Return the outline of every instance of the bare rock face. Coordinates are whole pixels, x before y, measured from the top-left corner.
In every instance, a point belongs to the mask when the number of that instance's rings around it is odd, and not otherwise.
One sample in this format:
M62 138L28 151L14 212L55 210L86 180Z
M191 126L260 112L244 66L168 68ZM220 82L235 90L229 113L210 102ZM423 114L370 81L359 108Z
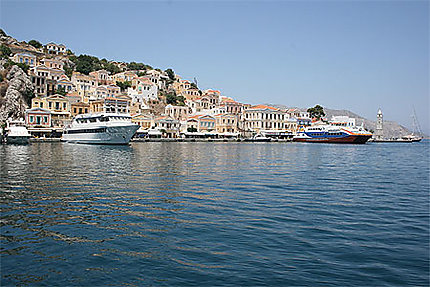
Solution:
M34 87L29 76L25 74L22 69L15 65L11 69L7 75L8 84L5 95L0 95L0 122L3 122L10 118L16 119L24 117L25 110L28 108L28 104L30 100L30 96L34 91Z

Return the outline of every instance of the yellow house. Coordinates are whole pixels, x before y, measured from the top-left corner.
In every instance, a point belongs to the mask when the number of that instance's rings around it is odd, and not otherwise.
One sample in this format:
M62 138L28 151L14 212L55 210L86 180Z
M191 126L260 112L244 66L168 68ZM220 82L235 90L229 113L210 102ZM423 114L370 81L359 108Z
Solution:
M154 124L154 120L152 116L143 114L138 114L134 116L133 116L131 121L134 123L138 124L140 126L139 130L142 131L150 129L153 124Z
M90 109L90 105L89 103L77 102L71 104L71 113L72 117L74 117L79 114L85 114L89 113Z
M45 97L36 97L32 99L32 108L42 108L51 111L52 123L54 127L61 127L65 125L65 123L69 121L71 117L70 108L70 103L67 97L57 94L51 96Z
M223 134L227 133L230 134L234 134L238 132L237 128L238 124L237 116L232 114L217 114L219 115L215 115L216 121L216 129L218 133Z

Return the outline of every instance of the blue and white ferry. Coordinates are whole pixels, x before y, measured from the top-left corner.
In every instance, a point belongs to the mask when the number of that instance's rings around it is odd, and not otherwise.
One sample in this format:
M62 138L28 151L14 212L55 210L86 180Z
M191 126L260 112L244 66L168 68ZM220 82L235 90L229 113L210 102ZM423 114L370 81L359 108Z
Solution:
M363 144L367 142L372 137L372 133L364 129L364 127L359 127L355 126L355 120L348 117L341 116L337 117L333 117L331 121L327 124L318 124L306 127L300 127L296 136L293 137L293 141L300 142L308 142L331 143L340 143Z

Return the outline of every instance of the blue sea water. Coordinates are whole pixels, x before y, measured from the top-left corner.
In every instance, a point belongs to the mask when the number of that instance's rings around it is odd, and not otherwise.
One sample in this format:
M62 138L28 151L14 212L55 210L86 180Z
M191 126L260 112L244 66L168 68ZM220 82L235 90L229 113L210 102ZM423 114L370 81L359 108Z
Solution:
M28 146L0 145L1 247L1 286L429 286L429 142L416 143L349 145L284 143L136 143L122 147L79 145L56 143L35 143Z

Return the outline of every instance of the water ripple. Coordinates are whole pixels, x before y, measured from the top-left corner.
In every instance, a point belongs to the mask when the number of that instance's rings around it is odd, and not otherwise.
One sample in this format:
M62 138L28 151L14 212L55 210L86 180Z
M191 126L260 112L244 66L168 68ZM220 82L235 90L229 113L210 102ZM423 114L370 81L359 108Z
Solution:
M421 156L429 153L429 143L425 142L411 145L370 144L361 146L263 143L259 144L217 143L137 143L124 147L91 146L54 143L39 143L26 146L0 146L1 262L1 285L58 286L224 286L362 286L429 286L429 157Z

